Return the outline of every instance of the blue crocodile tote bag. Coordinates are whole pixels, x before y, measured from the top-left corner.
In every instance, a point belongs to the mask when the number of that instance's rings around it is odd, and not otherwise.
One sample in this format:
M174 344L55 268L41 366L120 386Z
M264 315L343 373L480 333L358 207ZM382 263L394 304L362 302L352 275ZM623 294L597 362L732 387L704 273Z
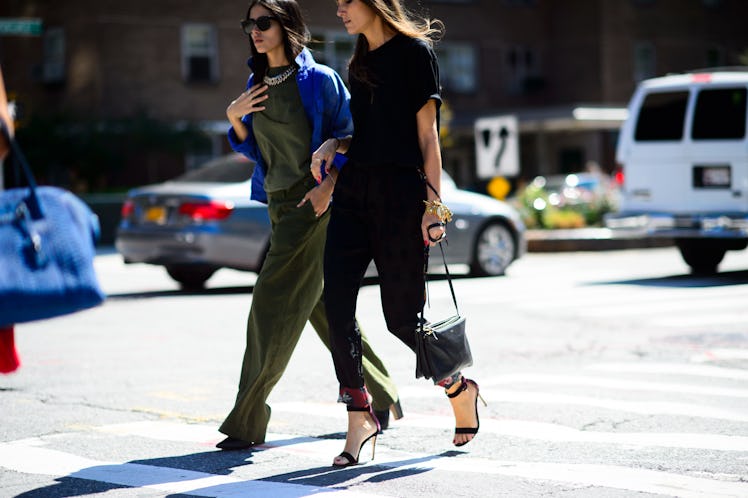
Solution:
M0 191L0 326L60 316L99 305L106 299L98 281L93 264L95 253L95 242L99 233L98 218L83 201L68 191L54 187L38 187L18 145L11 140L14 160L19 161L30 187Z

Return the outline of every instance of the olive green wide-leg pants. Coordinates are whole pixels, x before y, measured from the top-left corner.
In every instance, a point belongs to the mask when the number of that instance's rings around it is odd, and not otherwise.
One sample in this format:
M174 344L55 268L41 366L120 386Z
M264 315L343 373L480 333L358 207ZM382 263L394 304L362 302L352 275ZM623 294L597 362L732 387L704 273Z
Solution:
M219 429L223 434L256 444L264 443L271 410L266 402L272 390L283 374L307 321L309 321L326 347L330 348L329 329L322 299L323 285L323 255L330 210L318 219L309 202L300 208L295 206L314 183L303 182L288 190L270 195L268 206L272 228L270 248L256 282L247 326L246 347L235 406ZM374 353L363 333L363 363L365 383L373 398L373 407L378 410L385 410L398 398L396 388L381 360ZM330 383L336 384L335 378L331 376Z

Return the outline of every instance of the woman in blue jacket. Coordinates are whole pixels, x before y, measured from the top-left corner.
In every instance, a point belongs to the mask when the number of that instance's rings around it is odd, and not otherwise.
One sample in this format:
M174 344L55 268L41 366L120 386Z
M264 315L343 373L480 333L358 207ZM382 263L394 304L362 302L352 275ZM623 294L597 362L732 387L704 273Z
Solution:
M306 46L309 36L296 0L253 0L242 28L249 37L252 57L249 62L252 72L245 91L227 107L230 124L229 140L233 149L256 161L252 181L251 198L267 203L272 227L270 248L255 285L247 327L247 342L235 406L218 430L228 436L216 446L226 450L244 449L264 442L271 411L265 401L285 369L306 322L310 321L323 343L329 348L329 332L322 295L323 289L322 260L329 217L328 208L342 156L336 158L329 174L318 184L309 172L312 153L328 139L349 136L352 132L352 120L349 105L349 94L338 74L329 67L316 63ZM391 406L396 417L401 416L395 387L382 362L365 342L364 374L376 409L386 416Z

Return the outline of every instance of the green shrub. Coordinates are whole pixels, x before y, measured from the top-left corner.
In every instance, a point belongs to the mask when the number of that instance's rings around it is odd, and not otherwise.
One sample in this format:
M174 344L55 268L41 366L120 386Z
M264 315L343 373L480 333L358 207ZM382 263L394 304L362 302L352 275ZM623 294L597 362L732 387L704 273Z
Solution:
M543 228L552 229L562 229L583 228L588 225L583 214L571 209L566 209L548 208L543 211L542 219L543 221Z
M516 196L511 201L518 210L527 228L549 229L570 228L579 228L603 225L604 214L617 210L614 191L597 194L590 202L584 202L555 206L551 201L551 194L543 188L543 182L534 181L518 191Z

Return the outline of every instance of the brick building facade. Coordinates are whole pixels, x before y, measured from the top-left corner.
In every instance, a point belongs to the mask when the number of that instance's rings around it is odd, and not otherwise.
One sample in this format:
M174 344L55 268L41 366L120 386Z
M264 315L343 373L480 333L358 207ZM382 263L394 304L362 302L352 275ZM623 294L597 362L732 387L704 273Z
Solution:
M580 119L574 109L584 108L622 110L637 81L646 77L710 66L741 64L748 48L748 31L743 27L748 16L748 1L735 0L424 0L406 3L446 22L446 35L438 47L445 98L453 115L450 127L453 145L445 150L445 165L461 184L476 184L473 124L478 117L512 114L519 118L521 177L579 169L591 160L612 171L613 155L620 113L605 119ZM242 90L247 76L247 40L238 28L247 3L235 1L157 0L67 0L61 3L42 0L5 0L0 7L0 18L39 18L44 26L41 36L3 35L0 29L0 58L9 91L14 95L24 116L66 108L95 119L126 117L139 112L168 123L196 123L215 137L209 155L225 151L225 107ZM315 38L315 56L343 73L354 42L343 30L330 0L299 0Z

